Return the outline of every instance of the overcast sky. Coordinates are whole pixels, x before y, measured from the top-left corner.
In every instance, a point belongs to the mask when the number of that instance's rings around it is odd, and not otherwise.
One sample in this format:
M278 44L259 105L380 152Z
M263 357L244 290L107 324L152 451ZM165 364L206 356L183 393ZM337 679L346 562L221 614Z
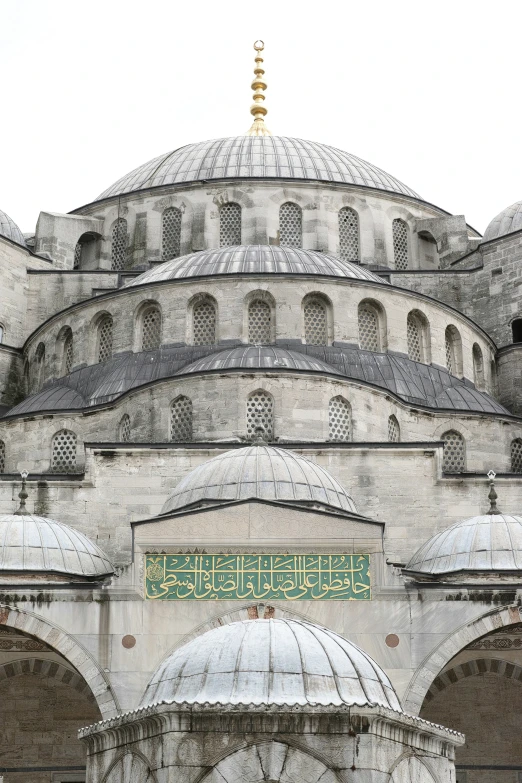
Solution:
M90 201L123 174L159 154L191 142L243 133L249 128L254 39L265 39L268 125L274 134L300 137L333 145L366 159L403 181L427 200L455 214L465 214L469 223L482 232L499 210L522 198L521 1L441 0L435 2L324 0L184 0L0 0L0 65L2 92L0 206L26 231L34 230L39 211L67 212Z

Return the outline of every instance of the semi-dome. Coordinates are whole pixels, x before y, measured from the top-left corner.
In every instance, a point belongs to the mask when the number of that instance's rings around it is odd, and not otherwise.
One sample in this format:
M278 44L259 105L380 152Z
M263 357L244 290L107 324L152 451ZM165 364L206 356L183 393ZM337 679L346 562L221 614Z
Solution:
M2 572L17 573L26 572L32 574L49 573L87 578L99 578L114 573L114 569L105 553L85 535L60 522L39 516L24 513L19 515L15 514L0 515L0 580Z
M522 229L522 200L516 202L505 209L496 216L489 224L483 236L483 241L492 240L508 234Z
M327 145L295 138L274 136L252 137L242 135L190 144L159 156L140 166L124 176L98 196L97 200L155 187L184 183L213 180L254 178L310 180L340 183L367 187L419 198L414 191L379 168L351 154Z
M230 623L211 630L185 644L168 657L153 676L141 701L142 707L164 702L217 705L381 706L402 712L400 703L387 675L365 652L336 633L308 622L289 619L257 619Z
M308 505L319 506L329 510L357 513L354 502L336 479L323 468L300 455L280 448L263 445L251 445L240 449L225 452L198 466L180 481L163 507L162 513L177 511L184 507L254 499L281 502L293 505Z
M5 237L19 244L24 246L26 245L24 237L18 226L6 213L0 210L0 235Z
M341 374L336 370L318 358L295 351L288 350L271 345L249 345L230 348L202 358L185 367L178 371L178 375L236 369L251 370L258 369L279 371L284 369L297 371L312 372L320 372L328 374Z
M502 514L486 514L461 521L434 536L419 549L406 566L405 573L416 574L426 577L439 577L460 572L510 572L522 570L522 517Z
M383 278L357 264L341 260L331 255L321 252L286 246L258 245L246 245L199 251L167 261L145 272L125 285L129 287L171 280L220 275L263 274L318 275L384 283Z

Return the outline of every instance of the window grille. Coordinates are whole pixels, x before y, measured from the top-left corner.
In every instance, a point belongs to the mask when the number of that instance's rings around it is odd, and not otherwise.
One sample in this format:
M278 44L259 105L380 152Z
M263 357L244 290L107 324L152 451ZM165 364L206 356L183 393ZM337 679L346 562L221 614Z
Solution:
M261 300L255 300L250 303L248 310L248 339L249 343L258 344L266 344L271 342L271 309L269 304Z
M378 319L376 313L367 307L361 307L359 310L359 344L361 349L376 352L380 351L379 328Z
M465 443L461 434L455 431L448 431L442 435L441 439L444 443L442 471L446 473L459 473L465 470Z
M170 417L170 441L189 442L193 440L193 420L192 403L190 399L185 396L180 396L171 404Z
M251 393L247 400L247 436L252 439L260 437L267 441L273 440L273 400L270 395L262 391Z
M482 352L480 348L477 344L474 344L472 353L473 357L474 383L477 388L482 388L484 381L484 365Z
M71 372L73 364L73 334L69 331L64 341L63 349L63 353L64 357L63 366L64 374L67 375Z
M5 463L6 451L5 442L1 440L0 441L0 473L4 473L5 471Z
M57 473L68 473L75 472L77 467L76 462L77 438L74 432L66 430L62 430L55 435L52 442L51 471Z
M112 230L111 264L113 270L119 271L125 268L127 260L127 246L128 242L127 229L127 221L123 218L119 218L115 223Z
M143 315L142 322L142 350L149 350L158 348L160 346L161 336L161 315L159 310L156 307L147 309Z
M77 242L75 248L74 254L73 269L79 269L81 264L82 248L82 244L79 242Z
M408 228L406 222L400 219L393 219L393 242L395 267L400 270L408 268L409 253L408 250Z
M522 439L514 439L511 444L511 472L518 474L522 474Z
M399 424L397 418L392 414L388 419L388 442L400 442L400 429Z
M415 316L410 313L407 318L407 343L409 359L414 361L421 362L422 360L421 335L421 330Z
M279 239L281 245L300 247L302 246L302 211L298 204L291 202L287 202L281 205L279 212L279 226L280 232Z
M351 441L352 437L351 416L351 405L341 396L337 396L329 400L329 441Z
M312 345L327 345L327 314L326 305L321 301L317 299L309 299L305 302L304 311L304 319L305 343Z
M351 208L347 207L340 210L339 215L339 237L340 255L341 259L349 261L359 261L359 218L357 212Z
M164 211L162 218L162 260L165 261L178 257L180 255L181 233L181 222L182 214L180 210L176 208L169 208Z
M236 203L227 203L222 206L220 210L220 245L221 247L241 244L241 207Z
M118 438L120 442L128 442L130 439L131 428L130 421L130 417L126 414L124 414L120 421L118 429Z
M101 322L98 329L98 362L103 363L109 360L112 356L113 332L113 321L111 317L107 316Z
M216 340L216 309L214 303L208 300L203 301L193 307L193 341L194 345L207 345L214 344Z

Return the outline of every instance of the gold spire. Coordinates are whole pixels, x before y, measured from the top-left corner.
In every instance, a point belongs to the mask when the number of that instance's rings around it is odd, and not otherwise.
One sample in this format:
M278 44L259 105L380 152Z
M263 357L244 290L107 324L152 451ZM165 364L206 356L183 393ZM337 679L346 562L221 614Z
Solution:
M254 102L249 110L254 117L254 122L246 134L248 136L268 136L272 135L265 125L264 118L267 113L267 109L263 105L265 98L264 92L267 86L263 78L264 70L262 66L263 60L260 53L264 50L264 42L259 40L254 43L254 48L256 51L255 63L256 63L254 70L255 76L251 86L254 93L253 98Z

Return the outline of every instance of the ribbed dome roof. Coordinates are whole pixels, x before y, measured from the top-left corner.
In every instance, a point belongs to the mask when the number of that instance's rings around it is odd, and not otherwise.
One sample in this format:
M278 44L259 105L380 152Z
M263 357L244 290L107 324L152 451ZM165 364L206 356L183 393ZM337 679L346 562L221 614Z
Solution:
M505 209L494 218L489 224L483 236L483 241L491 240L516 231L522 229L522 201L518 201Z
M161 155L131 171L98 196L97 200L148 188L181 183L221 179L272 178L325 181L364 186L420 198L417 194L398 180L375 166L353 155L333 147L300 139L274 136L266 137L237 136L195 143Z
M129 287L169 280L208 276L234 274L264 274L319 275L386 283L383 279L376 274L354 263L346 262L325 253L286 246L248 245L199 251L165 262L133 279L125 287Z
M25 240L21 231L15 222L4 212L0 209L0 235L4 236L13 241L21 245L25 246Z
M86 577L99 577L114 573L114 569L106 555L96 544L83 534L62 523L42 517L28 514L20 515L0 515L0 571L31 572L29 573L48 572Z
M505 571L522 570L522 517L499 514L487 514L466 519L437 534L421 547L407 565L405 571L429 575L442 575L462 571Z
M179 703L237 705L280 705L365 706L378 705L402 712L400 703L386 674L368 655L355 645L333 632L308 622L286 619L260 619L230 623L209 631L179 648L161 665L149 684L141 702L142 707L163 701Z
M283 449L264 445L253 445L223 453L200 465L181 480L170 497L163 506L162 513L173 512L190 505L256 499L284 502L295 505L306 503L357 513L354 502L335 478L320 466L299 455Z
M235 369L241 369L290 370L320 372L331 374L340 374L337 370L315 357L269 345L261 345L257 346L243 346L227 349L200 359L178 371L179 375L212 371Z

